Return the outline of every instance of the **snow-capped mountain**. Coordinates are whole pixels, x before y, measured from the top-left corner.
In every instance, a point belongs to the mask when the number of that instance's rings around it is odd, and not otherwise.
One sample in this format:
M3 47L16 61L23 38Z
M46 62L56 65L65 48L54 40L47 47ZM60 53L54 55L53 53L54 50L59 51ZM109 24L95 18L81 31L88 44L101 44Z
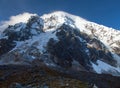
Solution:
M120 76L120 31L97 24L93 22L91 22L77 16L72 15L65 12L60 11L56 11L56 12L51 13L41 16L35 15L30 17L27 23L18 23L14 25L9 25L0 35L0 63L1 65L6 64L33 64L36 59L39 59L44 61L46 65L57 68L66 69L73 69L79 71L88 71L101 74L103 73L110 74L117 76Z

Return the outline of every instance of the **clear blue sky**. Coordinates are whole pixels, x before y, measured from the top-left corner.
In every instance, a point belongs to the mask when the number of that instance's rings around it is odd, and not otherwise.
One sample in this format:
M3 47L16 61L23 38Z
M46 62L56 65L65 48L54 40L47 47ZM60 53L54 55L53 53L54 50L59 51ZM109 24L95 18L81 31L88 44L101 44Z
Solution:
M118 29L120 29L120 0L0 0L0 21L5 20L7 20L10 16L19 14L25 12L36 13L40 15L54 11L59 10L65 11L72 14L80 16L88 20L101 24Z

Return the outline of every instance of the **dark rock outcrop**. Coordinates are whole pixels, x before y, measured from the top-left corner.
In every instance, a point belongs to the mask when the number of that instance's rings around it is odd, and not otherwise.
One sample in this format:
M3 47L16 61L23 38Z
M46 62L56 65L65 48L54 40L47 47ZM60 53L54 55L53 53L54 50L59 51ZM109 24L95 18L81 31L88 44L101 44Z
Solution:
M16 45L16 43L8 39L4 38L5 39L0 39L0 56L8 52L13 49Z

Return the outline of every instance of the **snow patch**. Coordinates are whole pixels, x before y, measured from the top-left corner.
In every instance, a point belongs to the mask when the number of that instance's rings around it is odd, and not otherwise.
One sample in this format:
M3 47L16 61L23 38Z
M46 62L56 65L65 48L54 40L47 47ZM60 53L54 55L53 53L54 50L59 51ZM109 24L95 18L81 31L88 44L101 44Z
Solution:
M119 72L120 74L120 68L118 67L114 67L102 61L98 60L97 61L97 65L93 63L92 64L93 69L98 73L101 74L105 72L113 71L114 72ZM112 72L111 74L113 74Z
M116 55L118 54L112 53L112 55L117 62L117 66L120 67L120 56Z
M39 48L41 52L45 51L45 47L47 46L48 41L52 38L57 41L58 41L58 39L56 35L54 35L56 34L52 32L54 31L47 31L49 32L42 33L40 34L39 41L39 45L37 46L38 50Z

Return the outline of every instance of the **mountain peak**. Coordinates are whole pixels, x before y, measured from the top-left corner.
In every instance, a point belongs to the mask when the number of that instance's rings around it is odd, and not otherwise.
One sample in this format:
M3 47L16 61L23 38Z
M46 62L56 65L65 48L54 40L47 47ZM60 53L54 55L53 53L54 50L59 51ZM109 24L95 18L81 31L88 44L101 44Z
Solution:
M58 28L63 24L65 24L75 28L75 27L79 27L80 25L80 28L83 24L89 22L87 21L86 20L82 18L68 13L63 11L56 11L48 14L44 14L44 15L40 17L44 20L44 23L45 29L49 29L54 28L52 27Z

